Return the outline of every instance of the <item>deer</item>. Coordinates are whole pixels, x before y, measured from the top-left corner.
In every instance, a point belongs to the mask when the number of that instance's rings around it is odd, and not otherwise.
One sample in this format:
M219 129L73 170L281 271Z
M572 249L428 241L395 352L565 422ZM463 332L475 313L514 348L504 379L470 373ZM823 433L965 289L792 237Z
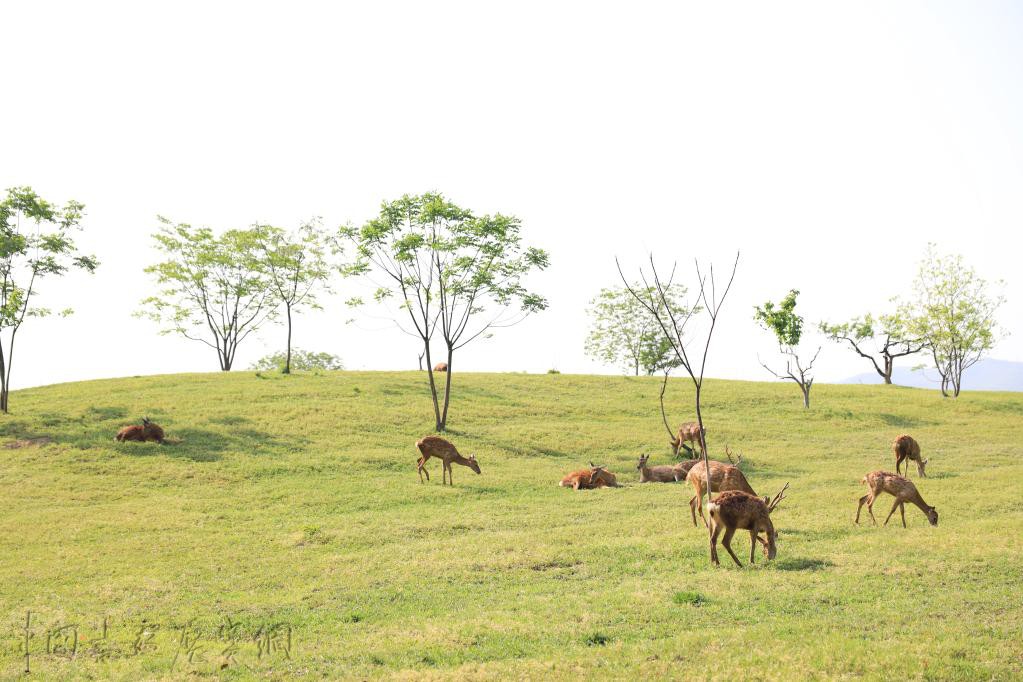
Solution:
M677 436L672 439L668 444L672 447L673 455L678 456L679 450L685 447L683 443L687 441L692 445L687 448L695 457L696 446L701 443L699 424L694 422L688 422L680 425ZM705 428L703 432L704 438L706 434ZM702 444L700 453L702 456Z
M163 445L165 436L163 429L158 425L153 422L147 417L143 417L142 425L133 425L124 427L119 430L115 437L115 442L123 442L128 441L141 442L154 441Z
M434 366L433 371L438 372L448 372L448 367L447 363L443 362L439 362Z
M474 454L470 454L468 458L461 456L453 444L443 438L436 436L427 436L416 441L416 446L422 456L416 461L421 483L423 482L423 474L426 473L426 480L430 481L430 475L424 464L432 457L443 460L442 471L442 485L446 476L448 484L453 486L452 471L451 463L457 463L463 465L480 474L481 470Z
M695 465L697 460L689 460L672 465L661 465L652 467L646 466L650 455L641 455L637 467L640 473L640 483L655 482L661 482L668 483L677 482L685 480L688 471Z
M608 470L605 466L594 465L591 460L589 469L578 470L568 474L560 481L559 485L563 487L570 487L577 490L593 489L603 487L619 487L615 475Z
M735 466L716 461L709 460L711 492L740 491L756 496L756 492L751 487L740 469ZM697 460L688 473L686 479L694 488L695 494L689 503L691 509L693 524L697 525L696 512L697 508L706 526L707 520L703 512L702 499L706 491L706 482L707 478L706 469L702 461Z
M862 508L865 503L873 523L876 527L877 522L872 512L873 504L881 493L886 492L894 496L895 501L889 514L884 523L885 527L896 509L900 510L903 527L907 528L904 508L905 502L911 502L921 509L927 517L931 526L938 526L938 514L935 507L930 506L925 502L915 486L908 478L885 471L876 471L866 474L860 482L867 484L870 490L868 494L860 498L855 521L858 525Z
M755 563L755 552L758 541L762 544L768 560L773 560L776 556L777 533L769 516L782 500L788 487L787 482L773 500L767 497L761 498L746 492L736 490L723 492L708 505L712 535L711 560L716 565L720 565L717 552L717 540L722 528L726 529L721 543L739 567L743 566L729 545L736 529L749 530L751 538L750 564ZM765 533L766 539L760 537L759 532Z
M900 467L905 459L906 471L906 475L908 478L909 468L909 460L916 461L918 472L921 477L926 477L925 468L930 459L921 459L921 453L919 444L911 436L903 434L897 437L892 443L892 447L896 460L896 474L902 474Z

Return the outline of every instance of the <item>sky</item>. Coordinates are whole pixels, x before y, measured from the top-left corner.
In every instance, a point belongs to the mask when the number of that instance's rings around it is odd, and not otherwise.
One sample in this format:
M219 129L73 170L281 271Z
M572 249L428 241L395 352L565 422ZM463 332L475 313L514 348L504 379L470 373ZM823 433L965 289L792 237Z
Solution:
M54 309L75 308L73 317L28 321L20 333L12 381L14 388L84 379L218 369L214 351L132 316L157 287L143 269L161 258L152 240L159 216L221 230L265 222L289 228L317 215L331 228L370 220L384 200L434 190L477 212L519 216L524 242L550 251L551 267L528 281L551 302L548 310L463 349L454 360L458 371L619 372L584 355L588 302L602 287L617 285L616 256L631 274L652 255L663 269L678 261L691 287L693 259L725 271L740 252L736 282L722 310L706 369L709 376L770 380L758 361L778 358L776 345L752 320L753 306L797 288L807 326L885 310L892 296L907 295L926 244L961 255L989 281L1004 280L1000 323L1008 332L991 356L1023 362L1023 277L1018 273L1023 219L1023 8L1013 2L448 3L66 2L0 4L0 72L8 94L0 113L0 188L28 185L54 203L75 199L87 205L78 244L102 262L96 273L46 281L37 303ZM357 282L338 279L322 310L296 318L295 346L339 355L348 369L415 369L416 341L396 330L386 309L350 309L342 302L361 289ZM839 380L870 369L851 352L809 333L804 348L824 347L817 364L819 381ZM238 349L239 368L284 345L284 327L268 326Z

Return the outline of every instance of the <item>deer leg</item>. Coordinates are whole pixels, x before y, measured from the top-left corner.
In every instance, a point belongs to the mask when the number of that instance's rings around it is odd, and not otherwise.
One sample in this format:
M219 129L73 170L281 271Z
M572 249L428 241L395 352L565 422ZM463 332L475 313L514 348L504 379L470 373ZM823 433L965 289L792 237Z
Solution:
M860 515L864 503L868 502L870 496L869 494L861 497L859 500L855 522L857 524L859 523Z
M426 473L426 480L429 481L429 472L425 468L426 457L420 457L417 462L417 467L421 483L423 483L423 474Z
M892 508L883 525L886 526L891 517L894 513L901 503L897 498Z
M901 515L903 527L906 528L905 510L904 503L900 503L899 507Z
M867 502L867 508L872 520L873 525L877 525L876 517L873 515L872 508L877 498L871 492L870 498Z
M697 526L695 507L697 496L694 496L689 503L691 510L693 525Z
M453 486L453 468L449 463L448 475L449 485Z
M720 525L716 524L715 523L712 534L711 558L713 565L720 565L717 552L717 548L718 536L720 532ZM695 515L694 517L694 526L695 524Z
M751 566L755 561L755 550L757 546L757 542L758 536L756 530L750 530L751 538L751 554L750 558Z
M734 553L730 546L731 539L736 529L729 527L726 530L722 539L722 543L737 565L741 568L743 566Z
M902 457L897 455L896 464L896 468L897 474L901 474L901 472L900 467L903 460L903 458Z

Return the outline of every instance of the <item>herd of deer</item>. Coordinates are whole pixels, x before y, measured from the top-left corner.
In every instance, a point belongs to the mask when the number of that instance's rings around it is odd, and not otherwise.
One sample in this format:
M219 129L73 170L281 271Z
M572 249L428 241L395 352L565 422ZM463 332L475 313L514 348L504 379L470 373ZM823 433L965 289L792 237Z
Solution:
M730 450L725 448L731 464L710 460L707 465L695 458L672 465L648 466L649 455L641 455L637 465L640 483L672 483L686 481L693 487L694 494L689 503L693 524L697 525L697 511L711 531L712 539L711 559L718 565L717 544L719 535L724 532L721 542L737 565L743 566L729 545L736 530L748 530L751 537L750 563L754 562L756 544L760 543L768 559L775 559L777 534L770 516L784 498L788 483L772 498L758 496L738 466L743 458L733 459ZM915 461L920 476L926 477L925 469L928 459L921 459L919 444L909 435L900 435L893 443L897 473L874 471L865 475L861 481L869 486L869 493L860 498L855 521L859 523L860 511L865 503L875 525L872 507L877 497L886 491L896 499L885 522L885 526L897 508L901 513L903 526L906 527L904 504L909 502L919 507L926 515L931 525L937 525L938 515L936 509L926 504L913 483L900 473L904 461L908 477L909 461ZM443 461L444 482L453 485L451 478L452 463L463 465L480 474L480 468L475 456L463 457L449 441L437 436L428 436L417 441L416 446L421 454L417 466L421 482L430 478L424 464L432 457ZM605 467L590 463L590 468L571 472L560 481L560 486L580 490L619 486L616 476ZM692 422L681 426L677 435L670 443L675 454L684 447L694 455L701 440L699 427ZM709 478L711 493L719 493L708 505L709 524L702 503Z

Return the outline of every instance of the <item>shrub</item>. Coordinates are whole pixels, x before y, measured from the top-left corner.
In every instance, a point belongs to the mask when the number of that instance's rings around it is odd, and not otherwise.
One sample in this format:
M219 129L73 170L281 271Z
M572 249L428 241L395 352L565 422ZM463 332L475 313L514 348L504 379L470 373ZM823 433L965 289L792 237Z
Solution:
M339 357L328 353L317 353L296 348L292 350L291 365L292 370L303 371L328 371L345 369ZM265 356L252 365L249 369L264 371L282 371L285 363L286 355L283 351Z

